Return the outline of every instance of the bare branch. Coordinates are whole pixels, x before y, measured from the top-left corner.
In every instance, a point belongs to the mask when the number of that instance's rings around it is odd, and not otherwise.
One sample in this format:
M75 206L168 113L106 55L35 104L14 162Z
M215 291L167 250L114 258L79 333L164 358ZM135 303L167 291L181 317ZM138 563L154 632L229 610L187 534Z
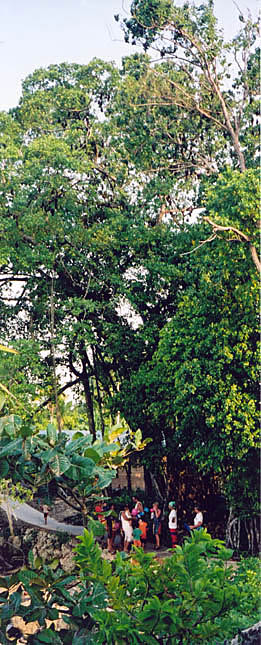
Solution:
M80 378L78 378L67 383L62 387L57 390L57 394L58 396L68 389L69 388L80 382ZM48 403L52 401L53 397L54 396L50 396L44 401L36 408L36 412L45 407Z
M95 170L96 170L106 177L110 180L114 182L116 182L116 177L112 175L107 171L103 168L97 164L93 163L93 166Z
M216 234L212 234L208 239L201 241L200 241L199 245L192 249L192 250L181 254L181 257L187 255L188 255L198 250L202 246L207 243L212 242L215 238L216 240L217 236Z
M250 239L248 236L238 229L232 226L223 226L216 223L212 221L209 217L206 216L202 218L213 227L213 232L217 233L219 231L227 231L235 233L239 238L249 243L250 243Z
M237 239L241 241L246 242L249 246L253 263L255 264L256 268L259 273L261 272L261 263L259 258L255 247L248 236L244 233L238 229L232 226L223 226L215 223L208 217L203 217L204 220L211 225L213 230L213 234L217 234L218 231L223 232L227 231L237 236L234 240ZM229 240L232 241L232 239Z

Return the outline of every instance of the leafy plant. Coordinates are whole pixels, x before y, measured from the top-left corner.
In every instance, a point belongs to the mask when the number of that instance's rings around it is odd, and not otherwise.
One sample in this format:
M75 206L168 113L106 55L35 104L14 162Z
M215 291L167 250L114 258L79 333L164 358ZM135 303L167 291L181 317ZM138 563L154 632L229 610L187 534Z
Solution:
M256 559L241 564L237 573L232 569L228 561L232 553L218 540L213 540L205 530L194 532L192 537L186 541L183 547L177 547L168 558L160 562L150 553L144 553L142 549L135 549L130 556L118 553L114 563L103 560L101 552L91 533L85 530L75 550L79 572L67 577L58 567L55 571L49 566L30 567L5 580L0 580L1 624L0 636L4 645L8 642L5 636L5 629L12 615L22 616L26 623L36 619L39 624L38 632L27 640L34 645L43 642L73 644L96 643L100 645L168 644L177 643L188 644L205 643L213 644L222 643L227 636L234 635L238 629L256 621L256 604L254 600L256 589L256 578L253 574L257 567ZM46 628L46 619L53 621L60 616L67 624L69 630L54 631L54 626ZM21 589L25 589L29 599L25 606L22 601ZM253 600L246 604L246 598L249 591ZM244 605L244 619L240 613Z
M122 428L117 428L117 441L115 428L112 432L114 439L111 443L101 440L93 441L92 435L85 432L75 432L71 438L64 432L59 433L53 424L48 424L45 433L35 434L32 426L24 424L18 415L11 415L0 419L0 467L2 471L2 477L6 477L7 473L12 476L14 486L19 486L20 482L24 482L36 491L42 484L47 484L52 488L53 494L57 496L76 511L81 513L85 526L89 517L89 512L94 502L101 496L101 492L109 486L112 480L116 476L117 468L125 463L132 451L138 451L143 449L147 442L142 440L140 430L130 435L123 446L119 440Z

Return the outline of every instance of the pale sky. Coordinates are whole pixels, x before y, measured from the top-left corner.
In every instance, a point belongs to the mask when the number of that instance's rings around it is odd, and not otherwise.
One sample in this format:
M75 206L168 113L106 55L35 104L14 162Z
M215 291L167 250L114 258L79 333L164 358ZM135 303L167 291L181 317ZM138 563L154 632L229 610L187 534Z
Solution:
M114 20L114 14L124 14L124 9L130 5L129 0L0 0L0 85L1 89L0 110L6 110L17 105L21 92L21 81L38 67L46 67L53 63L65 62L86 64L94 57L119 62L122 56L128 55L134 52L134 48L124 43L123 36L118 24ZM215 0L215 12L225 32L226 38L231 38L237 31L240 24L237 19L238 12L235 4L244 12L248 8L254 18L257 14L260 0L238 0L234 4L233 0ZM176 0L179 5L182 0Z

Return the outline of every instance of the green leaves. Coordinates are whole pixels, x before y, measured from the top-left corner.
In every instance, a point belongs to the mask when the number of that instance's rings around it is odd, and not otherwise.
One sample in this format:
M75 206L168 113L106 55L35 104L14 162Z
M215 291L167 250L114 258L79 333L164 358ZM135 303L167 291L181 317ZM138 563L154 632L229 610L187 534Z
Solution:
M47 430L47 435L50 445L54 446L57 441L58 435L56 427L52 424L48 424L47 427L46 432Z
M62 475L70 468L71 464L68 458L64 455L60 454L57 454L50 460L49 465L51 470L54 474L55 476L59 477Z
M19 439L19 438L12 441L9 441L6 445L1 447L0 450L0 458L2 458L5 456L13 456L18 454L21 452L22 444L22 439Z
M1 458L0 465L0 479L4 479L8 473L9 469L9 465L7 461L2 459Z
M144 628L146 632L153 633L154 628L159 621L160 615L162 609L160 599L154 596L146 605L146 606L141 612L139 617L143 624Z
M62 645L62 641L56 631L55 633L50 627L49 629L45 629L37 635L35 639L35 643L51 643L55 645Z
M91 518L88 521L88 529L93 535L98 537L104 535L106 529L104 525L100 522Z
M191 540L186 541L182 548L178 547L171 556L160 563L156 562L152 554L145 554L139 549L135 550L134 562L116 560L115 580L109 581L91 536L86 532L80 539L81 545L76 548L76 559L82 570L86 580L93 579L98 575L110 594L110 606L116 610L109 617L101 611L95 612L95 619L99 622L101 634L106 634L109 642L119 634L124 638L129 631L127 613L131 612L136 629L131 642L157 643L157 638L176 638L185 643L195 643L198 639L208 643L212 637L222 634L222 621L237 601L238 595L236 587L231 583L232 569L226 569L222 559L230 557L231 552L226 550L220 541L211 539L205 530L193 533ZM215 616L219 616L219 623L215 624Z
M89 458L91 460L96 464L100 461L101 457L99 453L94 449L90 447L91 448L87 448L84 452L85 457Z
M253 169L247 170L244 173L228 170L220 175L215 183L207 188L205 198L203 202L206 206L207 214L205 218L208 223L215 228L215 224L220 227L219 230L225 239L231 242L233 240L249 246L254 245L258 248L259 224L259 205L260 179L258 171ZM258 257L255 264L259 270Z
M171 475L171 454L204 472L217 473L231 500L248 504L252 487L249 478L257 443L256 376L256 286L248 256L255 255L257 191L257 141L258 55L253 50L257 26L248 20L245 31L229 46L225 44L218 29L211 2L175 4L170 0L133 0L130 16L124 20L125 36L143 43L145 53L124 58L120 72L111 64L96 60L87 65L63 64L37 70L24 81L20 104L10 115L0 114L0 148L2 175L0 197L1 256L7 273L0 286L2 336L11 342L18 324L15 361L3 352L0 381L7 392L10 381L15 392L0 403L15 409L17 392L30 402L30 412L42 411L37 427L46 430L46 436L26 441L36 429L10 421L0 425L3 472L27 479L27 483L48 484L67 499L72 491L77 509L88 507L88 500L110 484L113 472L128 459L130 451L146 450L153 473L166 467ZM72 374L72 381L57 383L58 392L72 385L85 395L85 410L67 416L64 428L80 430L73 440L58 437L54 424L49 424L49 407L44 414L41 406L54 403L53 362L59 374ZM105 436L110 421L119 411L126 421L117 430L130 426L136 432L121 451L115 427L110 446L92 442L92 436ZM191 216L204 207L211 222L191 224ZM7 289L16 281L23 286L18 299L6 299ZM54 338L50 344L50 291L54 294ZM235 53L242 71L238 73L226 60L228 51ZM158 62L151 63L146 51L152 44L159 52ZM11 443L17 463L11 458L9 443L20 438L24 445ZM65 403L60 395L60 412L64 423ZM147 450L148 436L153 436L152 450ZM245 489L237 494L236 478ZM212 238L212 246L203 242Z
M38 570L26 569L0 583L1 619L3 632L13 613L23 617L25 624L37 619L43 628L34 635L34 643L74 643L105 643L125 642L131 645L156 644L160 639L178 641L187 644L221 642L229 635L234 636L241 627L254 620L257 603L252 600L257 589L256 568L254 561L243 562L237 573L221 559L231 555L219 540L213 540L205 530L195 531L190 539L186 541L183 547L177 547L170 556L159 563L153 554L145 553L140 549L135 549L134 557L127 557L123 560L120 553L113 564L102 559L100 549L94 540L93 534L85 530L76 547L76 562L81 571L68 576L45 566ZM46 620L56 620L59 614L68 625L68 630L54 631L53 627L46 627ZM16 585L23 585L29 595L25 606L21 601L21 586L14 592ZM243 620L237 611L245 612ZM247 605L247 593L250 599Z
M248 509L252 494L257 495L258 485L253 481L254 473L250 478L246 477L247 464L255 472L255 458L258 417L257 400L258 331L256 324L256 313L258 306L258 296L254 271L247 256L248 250L237 244L229 249L218 239L206 254L206 246L186 258L188 263L183 265L183 286L176 300L176 310L170 322L162 329L158 347L151 362L141 370L136 378L137 390L145 383L148 408L147 413L155 427L164 427L169 443L166 448L192 463L202 472L211 472L219 473L230 501L242 508ZM202 239L206 236L205 228L198 224L190 227L187 239ZM248 272L241 281L242 261L246 263Z
M48 424L45 433L33 434L30 425L26 425L26 433L24 433L24 425L19 417L12 415L1 420L0 425L2 432L2 439L0 434L0 478L5 482L6 475L13 476L16 483L15 490L7 489L6 494L14 495L18 498L20 487L23 494L20 481L26 482L29 491L35 490L40 486L47 484L60 494L65 502L69 496L73 495L73 507L83 514L83 523L88 515L89 507L101 492L110 485L112 480L116 475L117 467L126 462L126 450L117 442L109 444L105 441L97 440L93 442L90 434L77 433L77 437L70 438L65 432L58 433L53 424ZM100 535L104 532L98 521L90 520L93 531ZM139 431L137 438L139 442L138 450L143 448ZM137 446L134 442L128 449L128 453ZM18 435L18 437L10 441L10 437ZM19 439L19 430L22 435Z

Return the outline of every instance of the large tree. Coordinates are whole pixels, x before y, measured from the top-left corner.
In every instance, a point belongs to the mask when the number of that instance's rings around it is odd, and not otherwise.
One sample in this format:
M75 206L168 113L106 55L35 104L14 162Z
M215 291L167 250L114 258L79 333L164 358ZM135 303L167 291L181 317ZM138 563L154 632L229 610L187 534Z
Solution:
M258 23L249 16L245 17L239 13L242 28L231 42L226 42L215 18L213 0L206 1L198 6L188 2L179 7L171 0L133 0L131 7L131 16L123 20L125 39L143 47L146 53L126 60L124 66L125 80L121 89L121 106L124 99L128 107L126 111L119 110L119 119L124 125L124 135L127 149L141 173L144 199L155 222L160 222L165 216L177 223L197 205L201 208L202 183L214 182L218 174L228 165L244 173L246 169L258 167L259 132L258 121L259 72L258 68L259 50L257 46ZM249 246L255 266L260 270L260 264L256 249L256 230L249 236L246 226L237 227L235 223L238 213L234 212L223 234L239 240ZM216 221L208 220L209 224L216 233Z
M1 335L20 344L19 367L33 354L26 373L32 398L37 387L38 394L48 402L51 395L57 404L59 392L73 386L83 388L91 433L104 428L105 403L116 414L120 409L132 427L143 425L147 434L155 437L150 466L155 472L162 457L175 446L179 427L184 428L184 443L190 431L186 407L178 408L169 389L163 405L154 397L155 360L160 361L163 339L158 347L160 329L166 338L171 338L164 325L178 325L183 295L190 299L198 312L196 294L199 287L206 317L211 297L214 321L223 321L221 298L223 288L231 307L225 330L240 329L238 286L244 284L248 305L245 312L247 329L253 324L255 307L251 285L254 279L248 256L259 266L256 248L257 224L255 195L257 187L257 54L255 50L256 24L241 16L243 29L233 43L226 44L217 28L211 1L197 7L187 4L178 8L170 1L156 0L152 2L134 0L131 18L125 21L125 36L141 42L146 51L123 60L122 68L96 60L86 66L61 64L38 70L25 81L19 106L9 114L1 114L1 269ZM204 224L195 229L187 224L195 206L203 209ZM207 291L201 287L210 256L220 273L212 273ZM7 375L18 390L29 390L13 366ZM184 338L191 333L189 311L184 309ZM248 397L241 397L242 418L247 416ZM218 391L223 381L222 360L220 355ZM8 292L9 285L21 285L20 293ZM154 47L160 54L159 61L150 60ZM162 381L166 383L169 366L167 361ZM99 425L95 423L94 408L99 410ZM213 252L206 243L209 239L214 243ZM192 464L198 464L195 447ZM229 291L228 280L233 286L233 298ZM62 369L66 371L66 379L61 382ZM179 374L182 381L182 351ZM170 425L167 412L174 414ZM208 378L204 368L201 377Z
M6 361L2 368L2 376L19 396L26 399L26 408L36 397L41 405L58 400L59 393L69 388L83 388L91 433L104 429L105 419L104 415L105 403L117 393L119 386L139 365L144 356L150 359L157 344L158 332L174 308L169 290L169 282L179 283L174 267L167 267L174 233L167 227L155 229L147 225L148 219L136 202L137 191L133 187L133 166L123 157L119 129L108 113L121 78L114 66L94 60L89 66L63 65L37 70L23 83L23 92L18 108L8 115L2 114L2 154L1 228L2 232L1 333L20 349L17 361ZM137 334L131 320L131 315L141 328Z
M106 124L96 116L103 109L111 94L117 73L114 67L96 61L88 67L73 65L52 66L47 70L39 70L25 81L19 107L10 116L2 115L2 163L1 220L3 256L2 267L2 330L10 336L38 341L45 356L37 381L56 380L55 368L65 366L73 375L69 382L83 384L91 431L95 433L90 376L95 377L98 396L100 381L108 392L114 387L113 368L104 358L104 325L108 328L121 321L118 312L122 278L130 263L131 250L130 225L133 214L128 202L120 160L111 148ZM22 284L21 293L8 293L7 286Z
M184 471L197 472L197 495L204 492L203 480L205 475L214 476L220 492L224 493L231 510L230 520L245 523L249 537L256 530L254 517L258 512L259 479L258 474L259 421L258 404L259 393L258 380L258 283L250 257L244 247L238 243L228 247L224 241L214 240L212 246L199 245L206 232L206 225L195 224L188 227L187 233L177 233L175 247L180 258L178 266L184 278L175 297L176 310L160 333L160 341L151 361L143 363L122 386L120 401L122 413L128 418L135 416L136 422L153 441L142 458L146 468L155 476L163 499L169 486L169 495L175 495L183 506L183 494L179 487L180 473ZM194 248L199 247L195 253L187 254L185 250L188 243ZM206 497L204 508L210 510L211 505ZM191 490L186 492L188 505ZM208 490L214 492L213 484ZM243 187L238 183L238 192ZM191 484L195 487L195 478Z

